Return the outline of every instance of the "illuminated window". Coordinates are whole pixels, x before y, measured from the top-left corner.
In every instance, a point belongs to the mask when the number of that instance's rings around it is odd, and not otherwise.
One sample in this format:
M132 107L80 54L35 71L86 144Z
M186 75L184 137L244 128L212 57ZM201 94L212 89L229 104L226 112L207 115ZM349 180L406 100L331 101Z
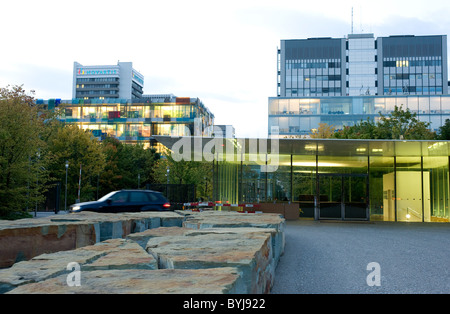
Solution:
M397 60L396 63L396 67L409 67L409 61L407 60Z

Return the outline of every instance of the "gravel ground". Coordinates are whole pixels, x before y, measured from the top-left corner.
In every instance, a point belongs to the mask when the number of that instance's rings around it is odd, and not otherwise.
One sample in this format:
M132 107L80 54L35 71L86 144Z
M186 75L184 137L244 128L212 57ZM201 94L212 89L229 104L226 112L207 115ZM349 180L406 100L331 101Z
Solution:
M285 232L286 240L285 252L278 265L275 275L275 282L272 290L273 294L332 294L406 293L422 294L435 293L450 293L450 224L430 223L399 223L379 222L369 223L299 221L288 221ZM379 264L379 272L373 268L367 268L372 261ZM368 286L367 277L371 283L378 278L380 285Z

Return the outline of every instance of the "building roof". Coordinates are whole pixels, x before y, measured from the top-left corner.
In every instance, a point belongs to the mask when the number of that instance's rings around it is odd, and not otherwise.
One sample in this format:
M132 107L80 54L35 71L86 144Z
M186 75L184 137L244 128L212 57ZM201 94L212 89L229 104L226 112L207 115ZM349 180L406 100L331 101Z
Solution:
M390 157L398 156L407 157L430 156L450 156L450 141L408 140L380 140L340 139L253 139L246 138L232 139L213 138L211 137L182 137L154 136L156 140L170 149L176 143L181 144L178 140L183 140L186 145L191 144L191 153L194 157L195 149L201 145L202 151L212 150L214 143L217 143L216 147L225 154L228 146L236 152L250 153L254 148L255 142L258 147L263 147L267 144L267 154L276 153L283 155L303 155L336 156L354 156L365 157L369 156Z

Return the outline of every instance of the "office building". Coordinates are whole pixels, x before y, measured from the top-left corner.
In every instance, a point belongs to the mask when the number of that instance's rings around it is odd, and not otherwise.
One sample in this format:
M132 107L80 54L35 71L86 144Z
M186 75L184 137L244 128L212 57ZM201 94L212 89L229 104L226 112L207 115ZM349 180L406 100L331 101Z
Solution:
M318 129L320 123L325 123L339 129L369 119L373 121L380 118L380 114L389 115L397 105L417 114L419 120L430 123L430 129L435 131L450 118L450 96L448 92L447 36L392 36L375 38L373 34L350 34L345 38L317 38L286 40L281 40L281 47L278 51L278 72L277 97L269 97L268 124L269 136L273 126L279 126L279 137L308 137L313 129Z
M143 94L144 80L144 76L134 69L131 62L118 62L117 65L102 65L84 66L74 61L72 95L72 99L82 99L86 100L95 99L126 99L124 100L141 98Z
M100 140L107 136L116 138L124 143L134 144L139 143L147 147L153 147L160 151L162 147L152 136L156 135L179 136L194 135L196 125L200 136L211 136L214 122L214 116L199 98L177 97L171 94L165 95L145 95L145 97L130 100L116 99L85 99L59 100L50 99L45 101L37 100L42 103L47 104L49 109L58 110L60 121L67 124L75 124L82 129L90 131Z
M284 97L358 96L363 95L439 95L448 93L447 46L447 36L443 35L435 36L392 36L375 38L373 34L349 34L347 38L317 38L286 40L281 40L281 46L278 50L278 65L277 96Z

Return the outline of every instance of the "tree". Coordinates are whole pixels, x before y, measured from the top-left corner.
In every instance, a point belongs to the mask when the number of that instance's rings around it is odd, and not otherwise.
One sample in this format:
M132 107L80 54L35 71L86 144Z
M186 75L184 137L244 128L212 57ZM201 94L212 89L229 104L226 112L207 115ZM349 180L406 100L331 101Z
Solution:
M121 180L122 182L122 174L119 169L118 162L119 156L118 151L122 144L117 138L108 137L102 141L102 150L105 157L105 163L104 167L98 177L99 182L99 187L98 196L100 197L112 191L121 189L122 187Z
M378 128L379 138L401 139L414 140L420 140L435 139L436 133L429 130L430 122L424 122L419 120L416 113L411 113L409 109L403 110L402 105L399 107L395 106L394 110L389 117L385 116L380 113L381 118L378 124Z
M45 133L45 110L34 104L33 98L27 95L21 86L8 86L0 89L0 205L0 217L7 218L13 217L18 212L24 213L27 209L43 201L48 177L45 154L46 144L42 138Z
M105 166L102 171L99 178L99 195L105 195L111 191L128 188L144 188L146 184L155 182L154 173L157 161L159 160L160 156L155 149L149 148L146 149L142 144L125 144L112 137L108 137L102 141L102 149L105 156Z
M332 137L342 139L373 139L378 138L377 136L376 129L377 127L375 123L369 119L365 120L367 121L362 121L352 126L344 126L344 128L334 133Z
M319 123L319 127L316 129L312 129L310 135L311 138L331 138L333 135L335 131L335 127L333 125L329 125L325 123Z
M439 129L437 137L438 140L450 140L450 120L448 119L446 119L444 125L442 125Z
M155 171L155 181L165 185L168 180L170 184L194 184L196 188L196 199L212 200L212 164L208 162L196 161L184 161L186 160L175 161L170 150L166 149L162 157L158 162ZM167 178L167 169L169 169L169 178Z
M123 176L123 185L130 188L137 188L139 183L140 187L142 187L146 184L155 182L154 175L154 170L156 163L160 156L156 152L156 150L151 148L145 149L143 144L123 144L118 151L119 155L119 169Z
M380 113L380 119L376 123L369 120L358 123L353 126L345 127L334 134L334 138L357 139L394 139L417 140L430 140L435 139L436 133L429 130L430 123L421 121L417 117L417 113L411 113L409 109L403 110L402 107L395 106L394 110L389 117Z
M67 204L73 204L78 197L78 193L80 172L81 167L81 180L80 201L86 201L95 199L97 186L98 177L104 167L105 159L100 142L93 136L91 132L82 130L75 125L68 125L58 129L49 139L48 147L49 168L54 179L65 183L65 162L69 161L67 196L68 197Z

